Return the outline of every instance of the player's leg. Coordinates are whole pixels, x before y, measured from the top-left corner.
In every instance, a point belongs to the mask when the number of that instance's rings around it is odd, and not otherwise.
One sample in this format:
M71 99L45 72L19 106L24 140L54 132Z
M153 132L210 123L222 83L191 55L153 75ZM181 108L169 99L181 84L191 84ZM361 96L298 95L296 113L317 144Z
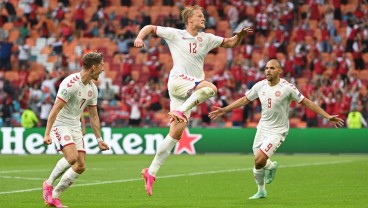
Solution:
M179 123L172 121L170 125L170 129L169 133L165 138L160 144L157 149L155 156L149 168L147 170L147 168L142 170L142 175L145 181L145 186L146 190L149 195L152 195L152 187L155 180L156 175L159 169L165 161L180 138L186 126L186 123Z
M50 175L48 179L45 182L49 185L53 186L54 183L56 179L57 179L71 166L65 158L66 157L62 157L57 163Z
M170 111L169 114L170 117L175 119L178 122L188 122L188 118L185 117L184 112L190 111L193 107L198 105L209 98L213 96L218 92L216 86L209 82L185 75L180 75L170 79L168 83L169 92L171 93L170 97L175 96L173 97L179 98L185 100L182 104L175 109Z
M194 107L200 104L206 100L212 97L217 93L217 89L215 85L207 81L202 81L196 86L195 90L185 102L179 107L179 111L184 112L190 110Z
M152 162L149 168L149 173L155 177L160 167L164 162L166 159L170 154L172 150L178 141L180 139L183 132L186 127L186 123L181 123L171 122L170 126L170 130L168 135L165 138L160 144L157 149L155 157Z
M266 170L265 179L266 184L269 184L274 180L276 172L278 165L277 161L271 161L270 158L276 151L280 146L285 139L286 134L270 134L266 137L268 138L263 145L262 147L261 145L261 149L268 157L268 158L264 167L262 167Z
M46 204L51 204L52 202L52 197L53 187L55 180L61 176L67 169L71 167L70 163L67 161L65 157L62 157L57 163L50 175L49 178L44 181L43 186L43 198ZM67 146L74 143L74 142L70 140L71 136L71 132L66 128L60 127L56 128L52 128L50 135L54 142L57 147L58 151L62 151L61 150L63 146Z
M49 178L44 181L43 186L43 198L46 204L50 204L52 203L52 199L53 185L56 179L60 177L70 166L70 165L64 157L62 157L57 163L49 177Z
M255 181L257 185L258 189L257 193L249 198L250 199L254 199L265 198L266 196L265 182L264 179L265 175L265 171L263 168L265 161L267 161L267 156L266 158L264 154L261 154L260 149L263 143L266 139L266 138L261 130L257 130L254 141L253 146L253 151L255 156L254 159L254 165L253 172Z
M277 161L273 162L269 159L274 153L284 140L286 138L280 134L261 134L259 141L261 141L261 146L258 148L254 148L255 154L255 165L253 170L255 179L258 186L258 192L249 199L254 199L265 198L267 194L266 192L265 185L266 181L271 182L274 178L276 172L277 166Z
M86 155L83 143L83 136L81 130L71 130L73 140L74 144L66 146L62 149L63 154L66 159L72 166L64 173L56 187L54 189L52 194L53 200L53 205L56 206L55 204L59 204L59 206L62 206L59 197L61 193L62 193L73 184L73 183L84 171L86 167L85 164L85 155Z
M258 190L256 194L249 198L250 199L254 199L265 198L267 194L266 192L265 185L265 169L263 168L267 160L267 158L259 149L255 156L255 163L253 171L255 181L258 187Z

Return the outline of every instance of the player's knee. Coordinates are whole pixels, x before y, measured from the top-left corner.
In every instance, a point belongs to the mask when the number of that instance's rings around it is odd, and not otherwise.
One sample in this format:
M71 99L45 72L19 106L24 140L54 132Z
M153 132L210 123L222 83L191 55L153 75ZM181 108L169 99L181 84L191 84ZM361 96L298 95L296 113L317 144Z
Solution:
M255 157L254 161L255 165L256 170L257 169L260 169L264 167L266 165L267 159L265 161L264 158L260 157Z
M73 157L75 156L71 156L71 157L66 158L68 162L70 165L74 165L77 161L77 156Z
M216 95L217 91L217 89L214 85L212 86L204 87L202 91L205 95L207 97L214 97L212 96Z
M86 167L85 163L77 163L75 167L75 171L79 174L83 173L85 171Z

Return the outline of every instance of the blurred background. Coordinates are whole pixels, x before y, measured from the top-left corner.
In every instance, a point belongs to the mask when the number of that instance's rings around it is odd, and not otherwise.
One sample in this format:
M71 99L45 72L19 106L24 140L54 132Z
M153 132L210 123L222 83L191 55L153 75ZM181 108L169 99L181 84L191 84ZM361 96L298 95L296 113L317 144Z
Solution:
M211 122L207 115L216 106L224 106L240 97L258 81L265 78L263 69L267 60L275 58L281 62L284 69L283 78L294 84L306 96L321 106L330 114L337 114L345 120L350 116L349 122L360 123L352 126L348 123L347 127L356 128L365 127L368 116L368 96L367 92L368 74L368 5L366 0L296 0L292 1L280 0L235 0L231 1L209 0L133 0L1 0L0 8L0 127L17 127L22 126L28 128L45 126L60 83L70 73L78 72L81 68L81 56L88 51L98 51L103 53L105 58L105 72L101 74L98 82L99 92L99 108L101 124L108 127L163 127L168 126L169 99L166 85L172 62L169 49L163 40L154 35L146 39L147 48L139 49L133 47L134 38L143 26L151 24L185 29L179 12L187 5L198 4L203 7L206 18L206 31L224 37L230 37L237 31L244 27L254 27L254 33L247 36L238 47L231 49L219 48L214 50L206 57L204 68L206 79L216 84L219 90L219 95L203 103L194 109L189 127L256 127L261 111L258 101L229 113L221 120ZM313 112L293 103L290 113L291 127L303 128L308 127L332 127ZM25 114L37 116L37 121L30 125L22 124L22 120L27 118ZM88 111L85 115L88 124Z

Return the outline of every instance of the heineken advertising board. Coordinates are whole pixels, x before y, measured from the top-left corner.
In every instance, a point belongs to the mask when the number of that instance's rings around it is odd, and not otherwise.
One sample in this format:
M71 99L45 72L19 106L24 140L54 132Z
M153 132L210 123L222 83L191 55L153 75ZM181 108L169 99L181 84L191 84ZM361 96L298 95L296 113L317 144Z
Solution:
M367 129L354 130L330 128L332 129L291 129L285 141L276 152L280 153L368 153L368 133ZM199 128L188 129L187 127L182 135L182 139L178 142L173 151L174 154L222 153L252 153L252 145L256 129L240 128L233 129ZM155 154L158 144L164 139L168 132L169 128L113 128L105 127L101 129L104 141L108 143L110 147L109 151L100 152L94 135L91 129L88 129L88 133L84 136L84 142L87 154L127 154L131 155L142 154ZM36 128L28 129L17 127L13 128L9 127L0 128L0 154L58 154L55 145L43 145L44 128Z

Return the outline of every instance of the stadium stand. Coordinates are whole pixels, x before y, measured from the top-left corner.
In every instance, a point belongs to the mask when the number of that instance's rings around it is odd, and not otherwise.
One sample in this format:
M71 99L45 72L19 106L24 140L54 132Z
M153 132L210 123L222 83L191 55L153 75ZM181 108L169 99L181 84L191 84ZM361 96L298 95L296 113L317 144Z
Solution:
M208 26L205 31L221 36L230 37L238 27L250 26L255 29L255 33L247 37L239 47L230 50L221 48L211 51L206 58L204 68L206 79L216 84L219 89L219 95L211 100L211 104L205 103L194 109L191 126L219 126L232 127L232 115L228 115L220 121L205 122L200 115L214 106L219 106L232 101L251 87L256 81L264 79L262 69L268 58L277 58L283 65L286 79L297 86L305 95L317 102L324 108L329 108L333 114L346 114L357 105L367 119L368 91L368 6L365 0L348 0L344 1L328 0L279 1L263 0L242 1L238 0L193 0L171 1L158 0L146 1L142 0L126 1L98 0L56 0L42 1L10 0L0 2L0 26L1 51L0 80L0 108L9 104L5 100L11 99L11 108L15 114L30 106L38 108L31 100L23 101L32 90L31 86L38 85L40 89L49 74L56 87L66 75L77 71L80 67L80 59L83 53L96 50L103 53L105 57L105 72L98 83L100 89L104 89L104 83L110 82L116 94L114 98L104 103L100 98L102 124L112 126L127 126L130 112L129 100L133 97L138 97L142 118L140 126L166 126L169 103L166 84L168 73L172 66L170 51L161 39L153 36L146 41L148 47L143 49L133 48L132 44L137 33L144 25L151 24L181 28L184 26L180 19L180 10L187 5L200 4L204 9ZM294 105L290 113L290 123L292 127L304 128L317 126L308 126L308 117L301 106ZM255 127L260 116L259 106L256 101L250 108L246 108L241 112L243 127ZM20 68L18 45L27 44L29 57L27 68ZM5 3L12 4L16 10L15 18L7 13ZM13 117L11 125L20 126L19 118ZM321 118L318 118L318 127L327 127ZM335 97L342 95L341 100L329 99L329 92ZM238 62L241 66L240 71L236 68ZM41 109L31 109L39 113ZM342 100L347 105L341 106Z

